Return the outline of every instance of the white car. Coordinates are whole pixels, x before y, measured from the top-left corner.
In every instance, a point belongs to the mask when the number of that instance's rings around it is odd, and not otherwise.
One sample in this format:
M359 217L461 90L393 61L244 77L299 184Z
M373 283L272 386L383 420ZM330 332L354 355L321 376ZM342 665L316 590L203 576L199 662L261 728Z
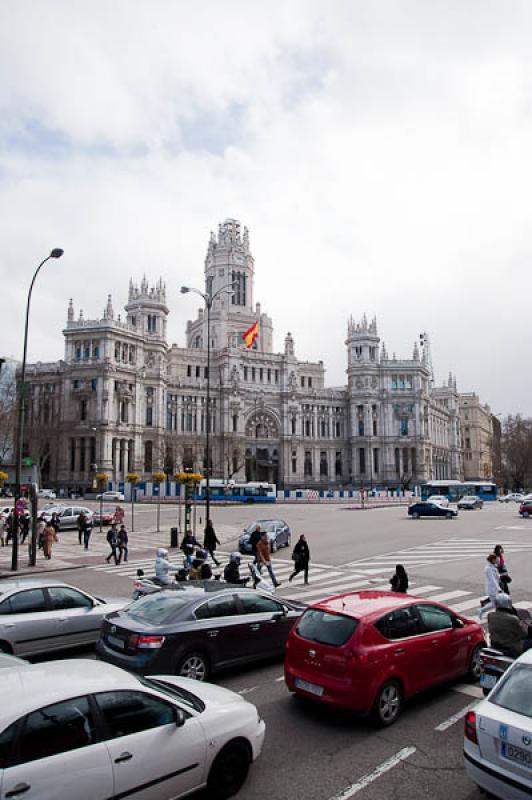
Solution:
M45 800L102 800L109 798L145 797L151 800L174 800L207 786L215 797L227 798L237 793L245 781L250 765L261 753L266 725L253 705L231 690L189 679L163 675L146 678L133 675L119 668L99 661L77 659L47 662L2 670L0 685L1 796Z
M57 496L55 491L51 489L40 489L37 494L38 497L42 499L55 500Z
M508 503L509 502L516 502L521 503L525 496L521 493L513 492L515 493L509 493L498 498L500 502Z
M480 788L492 795L507 800L524 800L532 795L532 651L526 651L506 672L488 696L465 715L464 761L467 774Z
M443 495L432 495L428 497L427 502L429 502L437 504L443 507L449 507L449 501L447 497Z
M107 491L97 495L96 500L103 500L103 502L114 501L122 502L126 499L123 493L116 491Z

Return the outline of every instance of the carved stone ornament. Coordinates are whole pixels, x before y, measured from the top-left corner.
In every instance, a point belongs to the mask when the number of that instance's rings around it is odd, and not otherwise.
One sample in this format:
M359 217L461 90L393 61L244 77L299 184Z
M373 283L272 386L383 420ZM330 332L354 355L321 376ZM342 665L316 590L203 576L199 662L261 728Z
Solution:
M279 439L279 427L273 415L266 411L259 411L251 415L246 424L246 436L251 439Z

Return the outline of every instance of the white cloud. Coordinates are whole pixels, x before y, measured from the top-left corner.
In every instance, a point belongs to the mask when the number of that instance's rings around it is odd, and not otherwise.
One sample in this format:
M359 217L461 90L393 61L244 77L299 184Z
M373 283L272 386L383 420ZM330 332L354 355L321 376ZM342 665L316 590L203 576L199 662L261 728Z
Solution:
M208 232L229 215L249 226L256 263L255 299L273 316L278 347L291 329L299 357L324 360L331 385L344 383L346 317L375 312L389 351L408 356L421 329L431 332L437 378L456 372L460 389L475 390L498 411L526 410L532 383L522 366L530 357L528 325L531 156L531 57L529 46L532 11L524 2L385 2L381 3L245 2L20 2L0 5L0 69L4 77L0 89L0 211L2 218L0 260L3 318L2 350L16 356L20 354L25 297L33 268L52 246L65 247L64 259L47 265L34 288L29 358L53 360L62 354L61 329L70 295L89 317L100 314L110 291L116 308L125 301L129 276L167 279L171 307L170 338L183 344L185 321L192 308L177 294L181 282L200 283Z

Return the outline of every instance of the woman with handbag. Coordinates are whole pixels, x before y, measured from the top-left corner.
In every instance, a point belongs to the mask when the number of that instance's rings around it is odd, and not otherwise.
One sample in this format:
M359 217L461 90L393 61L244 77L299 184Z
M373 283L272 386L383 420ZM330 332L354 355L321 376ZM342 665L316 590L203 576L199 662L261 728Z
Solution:
M289 577L289 583L299 572L304 571L304 584L308 584L308 573L310 557L310 551L304 534L301 534L298 541L295 546L292 554L292 558L294 561L294 570Z
M496 557L496 564L499 574L499 578L502 591L509 596L510 594L509 584L513 581L507 569L504 554L504 548L500 545L496 545L494 549L494 554Z

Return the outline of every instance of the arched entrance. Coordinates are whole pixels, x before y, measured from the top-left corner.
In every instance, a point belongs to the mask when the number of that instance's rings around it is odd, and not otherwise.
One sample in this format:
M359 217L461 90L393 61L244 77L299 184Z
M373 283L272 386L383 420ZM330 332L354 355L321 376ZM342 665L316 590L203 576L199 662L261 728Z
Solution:
M245 465L246 471L246 481L261 481L278 484L279 474L279 423L271 412L264 410L257 410L252 413L246 423L245 430L247 440Z

